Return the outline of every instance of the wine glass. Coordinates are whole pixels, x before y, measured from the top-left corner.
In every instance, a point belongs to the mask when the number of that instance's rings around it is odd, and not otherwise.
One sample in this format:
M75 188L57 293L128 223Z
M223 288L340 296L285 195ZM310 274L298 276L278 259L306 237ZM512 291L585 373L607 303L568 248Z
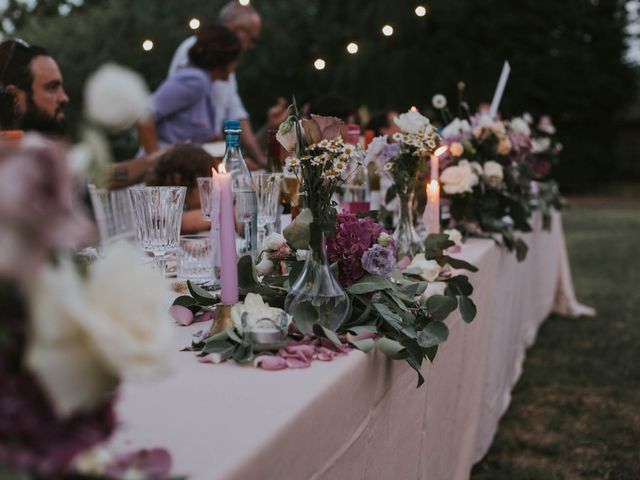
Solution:
M164 274L167 254L176 251L179 245L181 222L186 192L186 187L167 186L163 187L148 187L140 186L129 189L136 220L138 241L142 249L153 254L155 264Z
M283 176L281 173L259 173L254 175L256 180L258 208L258 245L262 248L266 232L266 226L275 222L277 218L277 210L279 202L281 183Z
M208 177L197 177L197 184L200 198L200 202L202 214L203 219L210 220L211 215L212 201L212 177L210 176Z

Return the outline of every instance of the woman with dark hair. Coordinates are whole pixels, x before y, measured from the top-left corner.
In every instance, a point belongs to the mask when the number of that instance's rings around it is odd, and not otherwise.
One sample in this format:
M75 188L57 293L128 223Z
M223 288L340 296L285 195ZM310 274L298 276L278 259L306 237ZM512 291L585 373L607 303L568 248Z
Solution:
M211 176L211 171L215 164L215 159L199 146L191 144L182 144L170 148L161 154L154 166L146 175L144 183L149 186L182 186L187 187L181 230L182 234L199 232L210 228L210 223L202 218L199 192L197 186L197 178Z
M154 93L152 97L151 116L139 123L140 142L148 154L170 145L188 142L199 144L209 141L214 135L215 108L211 84L212 80L226 80L236 67L241 48L240 40L232 31L223 26L213 25L202 29L198 32L196 42L189 51L190 66L179 69L166 79Z

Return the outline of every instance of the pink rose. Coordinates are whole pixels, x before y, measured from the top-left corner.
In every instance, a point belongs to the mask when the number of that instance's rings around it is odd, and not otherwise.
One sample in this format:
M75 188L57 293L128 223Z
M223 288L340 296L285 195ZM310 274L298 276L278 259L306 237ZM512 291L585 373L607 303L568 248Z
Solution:
M343 122L338 118L334 117L320 116L311 114L311 118L302 120L301 123L305 133L305 135L309 144L313 144L325 139L327 140L331 140L339 136Z
M56 250L76 247L94 239L95 229L90 219L74 206L72 182L62 150L56 145L37 136L26 136L20 148L0 147L0 276L16 279L27 280L32 272Z

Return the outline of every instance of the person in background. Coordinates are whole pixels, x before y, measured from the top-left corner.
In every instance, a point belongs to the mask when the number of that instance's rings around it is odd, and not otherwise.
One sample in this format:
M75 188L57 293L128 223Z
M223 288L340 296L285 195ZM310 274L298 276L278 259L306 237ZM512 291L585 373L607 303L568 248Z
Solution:
M252 129L248 114L239 95L235 72L226 79L215 79L211 87L217 111L214 127L214 133L222 139L224 122L228 120L240 120L242 129L241 140L248 154L247 163L254 169L266 166L266 155L261 149ZM253 49L261 29L261 20L257 11L252 6L242 6L236 1L231 1L222 8L218 16L218 22L228 28L236 34L240 40L243 51ZM183 41L174 54L169 70L170 75L185 67L190 66L189 50L196 41L196 37L192 36Z
M394 133L400 132L400 128L395 124L394 119L398 117L398 112L391 110L383 110L373 114L366 127L367 130L372 130L375 132L375 136L386 135L391 140Z
M210 222L203 219L200 204L200 198L197 183L197 177L209 177L216 161L205 150L198 146L190 144L175 145L163 152L145 178L145 184L149 186L182 186L187 187L183 216L182 215L181 233L185 234L198 232L210 229Z
M235 69L241 49L239 38L230 30L223 26L214 25L200 29L197 35L197 40L189 50L190 66L179 69L162 83L152 96L151 116L139 122L139 137L145 152L149 154L167 146L187 142L202 144L211 140L215 132L215 120L219 113L211 87L211 80L226 80Z
M34 131L53 136L63 136L66 132L64 109L70 101L64 89L62 75L56 62L45 48L30 44L20 39L11 39L0 43L0 130L15 130Z

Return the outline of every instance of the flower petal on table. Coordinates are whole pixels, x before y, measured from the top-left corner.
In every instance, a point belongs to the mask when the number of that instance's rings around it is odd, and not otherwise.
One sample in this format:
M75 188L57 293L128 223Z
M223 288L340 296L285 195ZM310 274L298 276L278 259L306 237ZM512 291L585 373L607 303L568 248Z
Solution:
M287 368L287 360L279 356L267 355L261 355L256 357L254 361L254 367L258 368L258 367L262 368L266 370L281 370Z
M219 353L211 353L204 356L198 358L199 363L208 363L219 364L225 361L225 358Z
M169 313L179 326L187 326L193 323L194 319L193 313L186 307L179 305L174 305L169 309Z

